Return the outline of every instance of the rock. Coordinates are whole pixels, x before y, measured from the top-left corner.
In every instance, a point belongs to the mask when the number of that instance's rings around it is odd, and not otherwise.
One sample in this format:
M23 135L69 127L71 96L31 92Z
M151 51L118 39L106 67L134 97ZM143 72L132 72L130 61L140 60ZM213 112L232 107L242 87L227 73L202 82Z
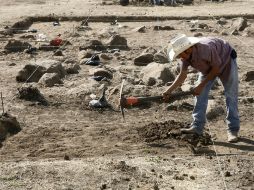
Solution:
M150 77L146 80L148 81L145 81L146 85L151 86L155 85L157 82L157 81L154 77Z
M64 155L64 160L69 161L70 159L71 158L67 155Z
M252 81L254 80L254 71L248 71L246 72L245 72L242 79L247 82Z
M78 31L88 31L93 29L91 27L82 25L83 26L77 26L76 29Z
M6 65L13 67L11 66L16 66L16 63L12 62L10 63L9 63Z
M195 176L190 176L191 181L192 180L195 180Z
M215 102L215 100L208 100L207 112L206 113L207 120L211 120L215 119L225 113L224 108L225 107L223 107L218 103Z
M100 188L100 190L103 190L107 188L107 184L102 184Z
M113 58L108 55L104 53L103 53L101 54L100 55L100 59L109 60L111 60Z
M175 28L171 26L154 26L154 30L175 30Z
M20 38L25 39L36 40L36 37L34 35L30 34L24 34L20 36Z
M228 36L229 34L227 30L222 30L220 34L224 36Z
M75 74L79 73L79 70L81 70L80 66L76 63L74 64L66 64L65 63L64 68L68 75L69 74Z
M0 125L0 149L2 146L1 142L5 140L7 135L8 135L8 133L5 127L1 125L1 122Z
M28 86L23 86L20 88L18 88L18 93L19 91L18 98L23 99L29 101L35 101L39 102L43 105L47 106L48 104L48 103L44 97L36 87L30 85Z
M16 134L21 131L21 128L19 123L16 118L16 117L13 116L8 113L3 113L5 114L0 115L0 129L6 129L4 130L7 134L8 133L12 135Z
M42 66L36 65L28 64L26 65L25 65L23 69L19 71L16 77L16 80L19 82L38 82L42 75L46 72L46 68Z
M115 57L119 57L121 54L118 52L114 52L113 55Z
M194 87L192 85L188 84L184 84L181 86L181 90L184 91L188 91L192 89Z
M243 36L248 37L254 37L254 27L249 27L245 29L243 35Z
M226 171L224 175L225 177L229 177L232 176L230 172L228 171Z
M234 35L238 35L239 33L237 29L234 28L230 30L229 33L229 34Z
M85 58L89 58L93 56L92 55L95 53L91 50L83 50L79 52L78 55L78 60L81 60Z
M121 36L117 34L117 35L112 36L107 43L107 45L111 48L126 49L128 49L127 40L126 38Z
M227 24L227 20L224 18L220 18L217 22L217 24L223 25Z
M57 50L54 52L54 56L63 56L63 52L61 50Z
M247 23L247 19L246 19L242 17L234 19L233 20L231 27L231 28L235 29L239 31L243 31L248 25Z
M144 26L140 26L142 27L138 27L133 30L136 32L145 33L146 31L146 27Z
M143 54L142 54L135 58L134 61L134 65L141 66L145 66L152 62L153 62L154 57L153 54L147 53Z
M157 83L159 79L163 84L164 84L168 82L173 81L175 77L174 76L170 71L170 70L166 65L153 62L154 63L151 63L144 68L142 69L140 74L142 79L146 84L150 84L151 86L151 81L154 86L154 79L155 79Z
M213 29L212 32L216 34L217 34L221 33L216 29ZM201 33L200 33L200 34L204 35Z
M153 188L153 190L160 190L159 186L157 182L155 182Z
M154 61L158 63L168 63L169 62L168 57L164 54L159 52L155 54L154 57Z
M81 69L75 58L68 58L63 62L63 66L65 70L67 73L68 74L75 74L79 73L80 68Z
M182 102L178 107L179 110L183 110L192 111L194 108L195 107L191 104L187 102Z
M63 83L60 78L59 75L60 74L54 73L45 73L40 79L38 83L41 84L46 87L51 87L55 85L56 84L61 84Z
M28 42L24 42L17 40L11 40L5 45L4 49L10 52L17 52L24 51L24 50L29 48L30 46L31 48L31 44L27 43Z
M107 70L102 68L97 68L99 69L93 69L89 70L90 75L97 76L101 76L105 77L109 79L112 79L113 77L113 76L112 72L111 72Z
M176 180L184 180L184 176L174 175L173 179Z
M197 33L196 33L192 36L196 37L200 37L203 36L203 33L199 32Z
M210 27L205 23L199 23L195 26L198 28L205 29L209 29Z
M29 18L27 18L21 21L19 21L13 24L11 28L16 29L20 29L24 30L29 29L29 28L33 23L31 19Z
M55 60L47 59L49 60L38 60L37 59L36 64L42 66L46 68L46 73L58 73L60 78L66 77L64 76L67 74L64 68L60 62Z
M144 54L148 53L152 54L156 54L157 52L157 50L152 47L146 48L145 46L146 49L141 53Z
M82 50L86 50L90 49L94 50L101 51L106 49L104 45L103 45L101 41L97 40L90 40L90 41L86 43L86 44L79 47L80 52Z
M239 98L240 102L244 104L253 104L254 102L254 98L252 97L241 97L243 98Z

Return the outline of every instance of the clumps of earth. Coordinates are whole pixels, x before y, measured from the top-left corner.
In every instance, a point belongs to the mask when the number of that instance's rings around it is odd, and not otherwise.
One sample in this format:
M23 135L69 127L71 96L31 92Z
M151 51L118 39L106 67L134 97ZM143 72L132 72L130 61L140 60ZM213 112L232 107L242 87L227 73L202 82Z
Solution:
M18 98L29 101L38 102L39 104L47 106L48 104L47 100L44 97L40 92L37 87L35 87L30 85L28 86L22 86L22 87L18 89L18 93L19 92L17 96L18 96Z
M169 121L157 122L153 122L145 125L139 128L138 129L138 133L141 139L148 143L159 143L157 142L163 143L163 141L169 140L173 144L176 146L185 146L191 148L192 153L200 153L199 149L212 144L212 140L210 135L206 132L204 132L202 136L201 136L194 134L183 134L180 129L189 127L189 124L184 122L179 122L172 120L167 120Z
M9 136L14 135L21 131L21 128L19 123L16 118L8 113L2 113L4 114L0 115L0 147L2 147L2 142Z

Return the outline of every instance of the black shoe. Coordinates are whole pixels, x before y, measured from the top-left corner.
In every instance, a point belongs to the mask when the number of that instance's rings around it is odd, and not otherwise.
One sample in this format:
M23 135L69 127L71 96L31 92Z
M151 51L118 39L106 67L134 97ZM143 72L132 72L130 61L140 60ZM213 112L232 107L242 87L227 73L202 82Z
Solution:
M184 128L180 130L182 133L189 134L193 134L202 135L200 134L199 134L195 128L193 127L189 127L191 128Z

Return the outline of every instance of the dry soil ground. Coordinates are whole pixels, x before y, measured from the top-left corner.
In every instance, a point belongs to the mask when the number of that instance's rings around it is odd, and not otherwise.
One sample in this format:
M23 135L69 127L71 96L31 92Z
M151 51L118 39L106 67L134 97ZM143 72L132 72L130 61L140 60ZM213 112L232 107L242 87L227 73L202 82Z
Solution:
M63 56L58 57L52 56L52 52L39 51L35 57L23 52L5 54L3 49L6 43L6 38L2 36L0 46L0 88L3 95L5 110L14 115L21 124L22 131L15 135L7 138L2 144L0 151L0 189L63 189L67 190L85 189L201 189L254 189L254 139L253 127L254 123L253 83L242 80L246 71L254 70L253 62L254 54L254 43L253 36L245 36L243 31L236 35L223 35L223 30L230 26L234 17L247 16L249 27L253 27L253 19L254 1L227 1L223 3L199 2L191 6L170 7L158 6L153 7L137 6L102 5L101 1L85 1L75 0L63 1L41 0L32 1L12 0L8 1L0 0L0 22L1 30L7 25L11 25L25 17L47 16L53 14L59 16L82 16L88 20L94 16L155 16L157 20L148 22L121 22L117 25L112 25L108 22L90 22L91 31L77 31L75 27L81 24L75 21L61 22L61 26L53 27L52 22L34 22L30 28L36 28L41 33L46 34L48 38L53 38L59 33L70 41L72 45L67 46ZM38 86L40 90L50 103L47 107L16 98L17 88L25 84L16 82L15 78L19 70L26 64L41 59L51 58L62 61L68 58L78 59L79 48L88 39L100 38L102 42L106 41L111 34L118 33L127 39L130 50L120 51L119 55L109 53L112 59L104 64L114 72L114 77L108 86L112 93L109 100L114 107L119 94L121 79L126 78L127 84L124 93L132 95L160 94L166 87L161 85L149 87L144 85L134 85L133 80L139 80L140 66L133 66L133 59L145 49L151 47L158 50L165 46L168 40L177 33L185 33L189 35L197 34L197 31L191 33L190 20L209 25L209 30L201 30L202 36L215 36L224 38L234 46L238 53L240 91L239 110L241 121L240 141L234 145L226 142L226 124L224 120L225 114L207 123L207 131L211 136L212 141L199 147L193 147L193 142L185 142L185 137L179 134L179 129L188 125L191 121L191 109L181 108L177 111L169 109L167 104L154 104L150 107L129 109L126 113L126 123L122 119L120 113L111 109L99 110L92 110L88 106L90 92L88 86L93 85L93 93L99 95L102 82L91 81L89 74L90 65L80 65L81 69L78 74L69 75L63 80L64 84L50 88ZM222 85L211 92L223 105ZM221 17L227 17L228 25L222 27L218 25L216 16ZM154 31L153 27L158 26L174 26L174 30ZM176 16L177 20L160 21L161 16ZM146 33L139 33L134 29L141 26L146 26ZM191 97L178 102L179 106L184 101L193 104ZM21 34L16 34L10 38L20 39ZM199 21L196 16L207 16Z

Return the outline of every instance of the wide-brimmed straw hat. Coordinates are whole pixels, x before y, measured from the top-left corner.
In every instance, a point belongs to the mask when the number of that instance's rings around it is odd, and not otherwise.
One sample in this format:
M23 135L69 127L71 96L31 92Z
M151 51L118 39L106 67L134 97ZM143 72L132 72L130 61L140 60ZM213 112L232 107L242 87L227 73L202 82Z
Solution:
M196 44L200 41L200 39L195 37L188 37L184 34L182 34L178 36L171 40L169 45L167 53L168 53L169 60L172 61L180 54L192 46Z

